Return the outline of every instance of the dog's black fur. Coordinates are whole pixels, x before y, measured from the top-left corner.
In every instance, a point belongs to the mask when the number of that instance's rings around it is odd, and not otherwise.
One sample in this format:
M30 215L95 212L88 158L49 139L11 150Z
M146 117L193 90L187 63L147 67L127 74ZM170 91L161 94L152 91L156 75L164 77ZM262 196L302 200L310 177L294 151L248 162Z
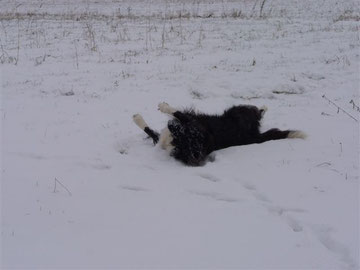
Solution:
M171 144L173 147L170 154L176 159L188 165L197 166L204 164L209 154L214 151L233 146L244 145L256 143L260 143L271 140L284 139L290 137L303 137L301 136L290 136L298 131L288 130L282 131L278 129L272 129L260 134L260 121L265 111L254 106L247 105L233 106L227 110L221 115L210 115L194 112L193 110L177 111L173 112L174 119L169 121L167 126L173 138ZM159 134L148 127L143 130L153 139L155 145L159 140Z

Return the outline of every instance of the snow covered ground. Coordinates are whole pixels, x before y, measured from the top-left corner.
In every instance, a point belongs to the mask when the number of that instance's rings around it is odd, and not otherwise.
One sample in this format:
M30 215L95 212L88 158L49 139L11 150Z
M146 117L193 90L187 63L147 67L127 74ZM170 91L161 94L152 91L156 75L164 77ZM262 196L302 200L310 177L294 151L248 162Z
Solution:
M104 1L2 0L0 4L1 132L1 266L5 269L148 268L261 269L357 269L359 265L359 111L359 45L360 13L357 1L267 0L261 10L261 1L185 1ZM187 167L175 161L153 144L132 121L132 114L141 113L153 129L161 130L169 119L156 109L161 100L179 108L193 106L203 112L220 113L227 107L238 104L266 105L269 109L263 122L263 128L301 129L308 134L308 138L267 142L263 144L228 148L215 153L215 160L202 167Z

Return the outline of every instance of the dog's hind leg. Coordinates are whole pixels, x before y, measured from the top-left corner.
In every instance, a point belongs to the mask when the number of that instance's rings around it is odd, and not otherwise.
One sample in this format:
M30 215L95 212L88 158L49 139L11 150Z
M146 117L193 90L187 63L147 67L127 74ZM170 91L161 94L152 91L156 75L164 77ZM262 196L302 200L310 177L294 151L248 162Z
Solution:
M164 102L158 104L158 108L161 112L171 115L173 115L177 110L169 105L168 103Z
M148 135L153 139L154 145L159 141L159 133L158 133L150 128L149 127L140 114L136 114L133 116L133 120L137 126L141 129Z
M261 143L266 141L283 139L290 138L295 138L306 139L307 136L306 135L304 132L296 130L286 130L284 131L274 128L260 134L256 141L256 143Z
M190 119L189 115L178 110L172 107L168 104L166 102L162 102L161 104L160 102L157 109L166 114L168 114L178 119L180 122L185 123L189 121Z

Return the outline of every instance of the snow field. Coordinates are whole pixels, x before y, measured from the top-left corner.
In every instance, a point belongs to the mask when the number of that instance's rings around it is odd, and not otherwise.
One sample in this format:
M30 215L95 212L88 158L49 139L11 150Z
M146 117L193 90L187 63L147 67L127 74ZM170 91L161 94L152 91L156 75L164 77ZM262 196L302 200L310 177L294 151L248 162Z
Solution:
M0 10L1 70L2 85L1 98L2 217L1 222L2 268L13 268L237 268L358 269L359 263L359 123L328 102L324 95L359 121L360 114L350 101L359 105L359 9L355 1L268 1L259 18L259 4L249 1L226 1L221 3L176 1L158 2L78 2L46 1L4 1ZM132 121L133 114L140 113L151 127L160 131L169 118L157 110L158 103L163 101L180 108L191 106L206 113L221 113L225 108L237 104L265 105L269 108L264 117L263 128L299 129L309 134L306 140L292 139L225 149L215 153L215 160L202 167L186 167L167 156L165 152L155 146Z

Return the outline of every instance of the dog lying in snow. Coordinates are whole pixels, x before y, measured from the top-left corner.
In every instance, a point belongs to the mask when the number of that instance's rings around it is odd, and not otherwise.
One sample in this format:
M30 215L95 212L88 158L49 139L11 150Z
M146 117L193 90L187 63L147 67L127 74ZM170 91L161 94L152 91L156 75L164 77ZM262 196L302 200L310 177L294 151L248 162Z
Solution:
M224 111L223 115L209 115L195 112L194 110L186 110L182 111L174 109L164 102L157 105L160 111L173 117L168 123L166 128L160 134L150 128L139 113L133 116L133 121L153 139L154 144L160 143L161 147L169 152L175 159L179 160L188 165L195 166L203 165L211 152L233 146L244 145L256 143L260 143L271 140L275 140L289 138L300 138L305 139L306 135L303 132L295 130L288 130L282 131L275 128L260 134L260 122L264 114L268 109L264 106L260 108L249 105L234 106Z

